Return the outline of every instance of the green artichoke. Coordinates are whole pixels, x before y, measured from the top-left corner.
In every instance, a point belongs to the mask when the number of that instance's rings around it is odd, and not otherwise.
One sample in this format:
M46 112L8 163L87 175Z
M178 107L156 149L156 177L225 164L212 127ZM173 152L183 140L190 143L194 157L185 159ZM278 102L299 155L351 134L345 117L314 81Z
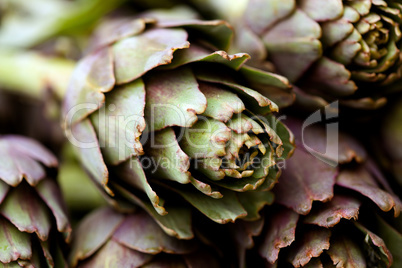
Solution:
M33 140L21 136L12 135L0 137L0 226L0 245L1 249L0 256L0 261L4 267L66 267L64 256L65 244L64 240L68 240L71 230L60 191L49 169L57 166L57 160L49 151Z
M186 267L190 268L195 267L222 267L219 262L219 258L209 249L194 240L188 241L175 238L167 235L146 212L140 210L127 214L123 214L115 211L110 208L106 207L98 209L87 216L80 222L73 236L72 248L69 261L71 267L165 267Z
M209 17L226 19L235 26L237 38L233 50L240 50L250 53L256 66L262 66L267 59L273 63L277 71L294 83L299 103L312 107L318 107L339 99L341 104L350 107L362 109L372 109L382 106L386 101L386 94L400 89L399 81L401 77L401 44L402 2L397 0L374 1L370 0L333 0L327 1L311 0L293 1L270 0L206 1L192 0L193 3Z
M75 147L81 161L93 179L111 195L127 198L142 206L161 220L170 215L173 221L178 220L189 222L190 207L183 203L182 197L213 221L225 223L244 217L253 217L263 205L272 201L272 195L268 192L276 181L280 173L277 162L288 157L292 150L293 136L274 114L279 108L275 102L282 103L293 99L287 80L281 76L243 65L249 56L244 53L229 55L222 50L228 47L232 32L230 27L223 21L200 21L181 10L149 13L138 19L123 19L111 22L100 28L95 36L94 43L97 48L79 63L74 73L64 102L63 113L64 122L68 137ZM187 238L191 237L189 229L175 230L159 222L170 234ZM175 213L181 213L179 218L174 217Z
M258 250L263 258L273 266L283 267L290 263L295 267L333 265L342 267L396 267L402 265L399 245L402 243L402 235L387 223L387 219L390 215L383 213L393 210L395 218L399 215L402 208L402 204L399 198L394 194L387 181L376 166L369 158L365 150L352 138L342 133L339 138L339 152L334 151L334 147L326 147L326 136L325 129L317 126L309 127L304 131L304 143L302 143L302 123L295 121L291 123L288 119L287 124L295 134L297 148L292 158L288 160L280 181L274 189L277 204L266 211L265 217L268 222L262 237ZM305 145L318 152L325 153L328 159L338 160L340 166L336 167L328 165L325 161L314 156L307 151ZM389 237L393 232L395 237Z

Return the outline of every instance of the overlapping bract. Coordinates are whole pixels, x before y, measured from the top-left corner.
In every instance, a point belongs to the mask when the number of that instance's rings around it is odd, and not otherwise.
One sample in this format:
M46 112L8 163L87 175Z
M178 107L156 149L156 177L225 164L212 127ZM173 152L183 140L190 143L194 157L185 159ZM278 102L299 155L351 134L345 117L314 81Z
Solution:
M185 20L175 14L184 14L175 10L170 12L156 12L134 20L123 19L101 27L95 39L96 50L81 61L75 71L65 101L63 111L66 127L84 165L96 182L103 186L110 194L120 193L157 215L175 214L173 206L187 208L177 196L182 197L207 216L217 222L224 223L255 214L264 204L272 202L272 196L269 192L280 173L276 162L289 156L292 150L293 136L282 123L275 119L274 112L279 111L276 102L281 103L293 100L287 80L281 76L244 66L244 62L250 57L246 54L229 55L223 51L229 44L232 33L231 29L224 21L200 21L186 15ZM173 235L189 238L192 234L179 234L180 231L168 228ZM181 219L186 219L190 212L181 212ZM143 199L149 199L154 208L149 208L149 202Z
M0 136L0 227L0 244L1 248L0 261L3 265L9 265L13 267L65 267L66 263L63 254L64 239L68 239L71 229L66 213L60 190L46 168L52 168L57 166L57 160L49 151L33 140L19 136Z
M309 127L303 130L301 122L287 122L288 126L295 132L297 148L292 158L287 161L287 168L284 172L279 183L274 190L276 201L279 205L267 212L266 217L271 220L267 225L259 250L260 254L272 265L280 267L285 263L290 263L295 267L311 265L320 267L328 262L343 267L390 267L393 262L393 254L400 256L396 246L398 242L388 240L391 236L382 234L398 232L386 223L384 213L393 210L395 217L399 216L402 206L400 199L396 196L379 170L369 158L363 148L355 141L348 136L341 133L339 140L339 152L334 151L338 144L326 144L325 128ZM341 164L337 167L330 166L325 162L329 159L337 161ZM309 149L321 153L321 158L310 154ZM304 143L302 143L301 132L304 132ZM400 265L399 256L394 265ZM393 239L402 239L400 234Z
M186 267L190 268L195 267L221 267L217 256L216 256L204 246L194 240L188 241L175 238L167 235L146 212L140 210L127 214L122 214L112 210L111 208L100 208L84 218L77 228L74 236L70 258L70 266L73 267L146 267Z
M287 1L278 0L220 1L204 1L192 0L200 10L207 10L208 16L226 19L235 26L237 37L235 50L241 50L250 53L256 65L260 65L267 58L274 63L276 70L296 85L295 90L299 92L298 101L306 106L318 107L332 101L340 99L343 105L361 109L372 109L384 105L386 93L400 89L398 82L401 77L401 37L402 1L340 0L321 1L317 0Z

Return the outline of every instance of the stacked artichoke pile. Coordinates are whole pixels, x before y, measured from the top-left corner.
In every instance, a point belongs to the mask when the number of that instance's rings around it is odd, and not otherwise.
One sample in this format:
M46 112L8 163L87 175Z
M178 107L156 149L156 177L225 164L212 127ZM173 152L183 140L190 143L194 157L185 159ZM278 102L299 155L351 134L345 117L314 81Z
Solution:
M401 109L398 101L386 101L390 94L398 95L401 82L401 48L402 1L314 1L239 0L235 1L97 1L36 0L31 2L9 1L0 4L0 204L0 262L5 267L365 267L402 267L401 170ZM377 109L377 115L368 114L368 110Z

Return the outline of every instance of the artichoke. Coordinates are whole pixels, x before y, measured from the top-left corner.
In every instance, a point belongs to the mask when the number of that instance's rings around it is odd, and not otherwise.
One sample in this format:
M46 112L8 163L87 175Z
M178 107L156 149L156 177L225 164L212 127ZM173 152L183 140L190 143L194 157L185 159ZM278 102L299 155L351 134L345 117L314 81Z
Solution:
M391 267L392 263L396 267L402 265L399 246L402 241L402 236L386 222L388 217L384 212L394 210L394 217L398 216L402 208L402 204L399 198L394 194L387 181L373 162L368 157L365 150L354 140L349 136L343 133L339 136L339 153L334 150L337 145L325 147L326 143L325 129L317 126L309 127L304 131L304 145L301 136L302 126L301 122L286 122L295 134L297 147L292 158L287 161L287 165L278 184L274 189L277 204L266 211L265 218L270 221L266 226L258 250L270 265L281 267L287 263L291 263L294 267L335 265L341 267ZM317 152L325 153L326 159L317 157L309 153L311 149ZM327 159L338 160L339 167L328 166ZM395 237L390 237L390 233L396 233Z
M0 215L0 243L1 247L0 262L6 267L66 267L64 256L65 244L64 240L68 240L71 230L60 191L53 177L50 168L57 167L57 160L49 151L33 140L21 136L12 135L0 137Z
M364 0L339 0L321 1L313 0L293 1L266 0L234 1L207 1L191 0L201 10L209 17L226 19L235 26L237 36L234 49L248 52L255 59L253 63L258 66L264 66L263 62L267 59L273 63L277 71L295 84L295 90L298 95L298 103L310 107L319 107L338 99L342 105L360 109L374 109L383 105L386 101L386 94L400 89L399 82L401 75L401 59L400 52L401 42L402 2L395 0L378 1Z
M279 110L276 101L280 104L293 99L287 80L281 76L243 65L249 56L243 53L229 55L222 50L227 48L232 34L231 28L224 21L199 21L190 12L180 8L169 11L160 11L144 14L138 19L118 19L106 24L96 32L93 44L94 51L80 61L72 77L63 107L63 120L69 139L74 145L80 159L92 178L112 196L131 200L146 209L160 220L168 213L175 220L189 221L189 209L193 206L215 222L226 223L241 217L253 217L263 205L272 201L272 195L268 192L276 181L280 173L277 162L288 157L292 150L293 136L273 114ZM171 235L188 238L192 236L188 230L173 230L159 221ZM182 198L186 199L192 206L183 205Z
M108 207L98 209L85 217L78 225L73 236L72 248L69 259L71 267L166 267L220 267L219 259L211 250L194 240L188 241L175 238L167 235L146 212L139 210L127 214L119 213Z

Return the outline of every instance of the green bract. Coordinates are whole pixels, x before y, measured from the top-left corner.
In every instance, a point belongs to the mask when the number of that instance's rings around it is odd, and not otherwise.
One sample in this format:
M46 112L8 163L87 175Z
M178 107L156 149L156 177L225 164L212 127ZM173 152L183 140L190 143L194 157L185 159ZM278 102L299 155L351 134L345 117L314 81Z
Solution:
M319 267L327 263L344 267L392 267L399 267L401 263L399 246L402 241L402 236L387 223L388 218L399 216L402 206L400 199L393 192L388 182L360 144L344 133L340 133L339 143L334 146L328 145L325 129L318 126L311 126L306 129L302 129L302 121L285 121L295 135L297 149L292 158L287 161L287 167L274 191L278 205L266 213L267 226L258 249L261 256L268 262L279 267L291 263L294 267L315 266ZM325 154L326 159L311 155L311 150ZM330 166L325 162L330 159L339 163L338 167ZM394 232L395 236L391 238L390 234ZM304 137L302 143L302 130ZM392 214L387 216L385 212Z
M221 267L217 257L206 246L202 246L194 240L189 241L183 240L168 236L155 222L146 212L139 210L128 214L124 214L114 211L110 208L100 208L87 216L79 223L74 234L69 262L71 267L169 267L209 267L213 268L217 267Z
M66 263L63 255L64 237L68 239L71 229L66 213L60 190L55 182L49 175L46 168L57 167L57 160L49 151L33 140L19 136L0 136L0 227L0 263L7 267L65 267Z
M255 59L254 63L258 65L267 58L273 62L278 72L285 76L298 87L294 88L299 96L298 100L305 105L317 107L338 99L344 105L356 108L371 109L381 106L386 102L385 94L401 88L396 81L400 80L402 62L400 58L401 36L400 26L402 21L402 2L398 0L379 1L369 0L331 0L327 1L313 0L273 0L203 1L193 0L201 10L207 10L209 16L226 19L235 26L237 37L235 50L247 51Z
M292 150L293 136L282 123L275 119L274 112L278 112L278 105L293 99L287 80L281 76L243 65L249 56L244 53L229 55L222 50L228 47L232 33L231 29L224 21L201 21L190 17L191 13L184 19L174 14L185 14L181 9L179 13L157 12L146 15L147 19L123 20L114 21L100 28L95 37L95 50L81 61L74 72L64 104L63 114L70 141L75 145L82 162L95 181L110 194L123 195L144 207L162 221L177 213L181 213L179 220L189 222L189 208L178 196L182 197L208 217L217 222L224 223L243 217L255 217L263 205L272 201L272 195L268 192L276 181L279 174L277 161L288 157ZM188 230L178 230L171 222L161 223L169 233L181 237L192 237Z

